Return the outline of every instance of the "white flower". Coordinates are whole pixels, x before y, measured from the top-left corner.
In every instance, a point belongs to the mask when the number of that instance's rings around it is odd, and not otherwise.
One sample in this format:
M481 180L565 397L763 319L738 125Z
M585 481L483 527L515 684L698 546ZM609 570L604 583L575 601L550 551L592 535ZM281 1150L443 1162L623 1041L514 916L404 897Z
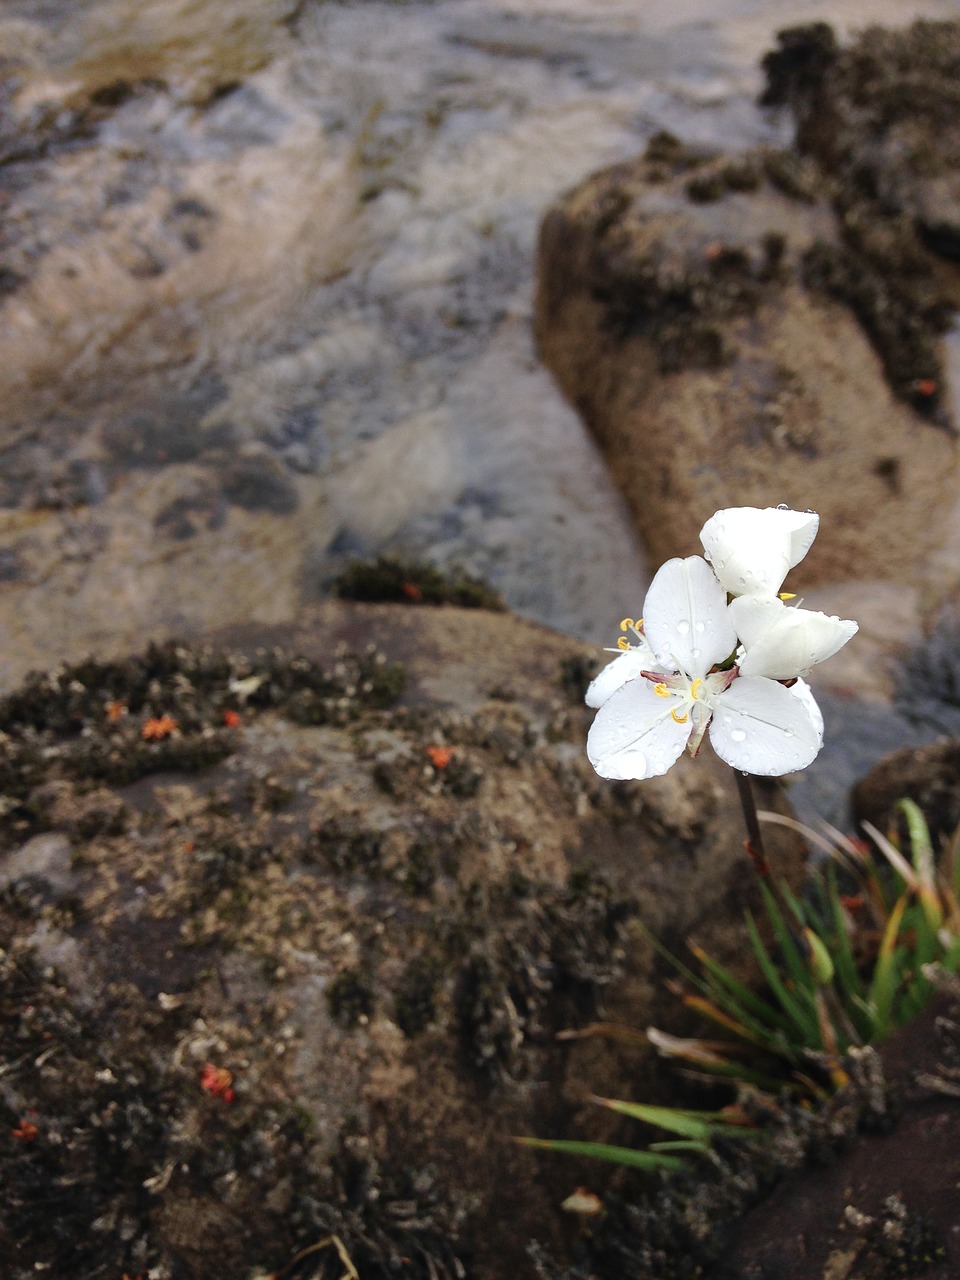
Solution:
M785 507L769 508L739 507L719 511L704 524L700 537L705 554L721 584L731 595L776 596L788 572L806 555L818 531L819 517L815 512L796 512Z
M808 674L814 665L832 656L849 641L858 630L857 622L798 607L788 607L777 597L741 596L731 602L729 608L743 651L737 662L742 676L762 676L780 680Z
M642 623L642 645L612 662L588 690L588 702L602 702L588 736L587 753L599 775L610 778L650 778L667 772L685 748L695 755L707 730L717 754L734 767L758 775L778 775L805 767L815 758L822 744L823 722L808 687L800 680L789 689L766 676L742 675L731 662L738 648L738 636L724 590L704 559L693 557L668 561L656 574L647 595ZM650 656L655 660L653 669L642 666Z

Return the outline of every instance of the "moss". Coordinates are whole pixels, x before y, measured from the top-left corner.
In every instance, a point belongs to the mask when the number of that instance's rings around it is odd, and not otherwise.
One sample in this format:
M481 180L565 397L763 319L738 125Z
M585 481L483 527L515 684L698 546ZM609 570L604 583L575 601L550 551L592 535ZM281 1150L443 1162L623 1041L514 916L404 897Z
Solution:
M405 561L382 555L374 561L358 561L349 566L336 581L335 590L340 598L376 602L389 602L432 605L451 604L461 607L503 611L505 606L501 597L483 583L467 574L455 571L446 573L430 565L414 561Z
M375 1005L374 993L369 976L364 970L358 967L352 967L341 972L327 987L325 993L328 1005L332 1016L345 1027L354 1027L363 1019L368 1019L373 1013Z
M398 989L395 1000L395 1019L402 1032L409 1038L415 1037L425 1030L436 1017L438 997L444 973L444 965L440 957L434 954L425 954L415 958L407 967Z
M821 291L845 304L853 311L879 355L892 391L932 418L940 408L945 383L938 341L948 324L949 313L944 304L937 302L926 308L917 305L917 298L904 291L896 275L886 274L866 257L847 248L818 241L804 254L803 277L808 288Z

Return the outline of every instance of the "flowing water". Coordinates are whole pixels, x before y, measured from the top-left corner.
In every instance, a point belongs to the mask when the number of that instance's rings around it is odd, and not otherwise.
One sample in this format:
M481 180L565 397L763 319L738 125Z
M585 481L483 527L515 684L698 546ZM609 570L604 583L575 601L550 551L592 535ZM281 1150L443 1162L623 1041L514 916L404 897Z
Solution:
M756 108L760 57L781 27L822 18L844 33L870 22L903 23L916 16L956 17L955 0L671 0L457 0L297 4L288 0L8 0L0 14L0 66L15 67L5 139L44 130L53 143L0 168L7 268L22 281L0 311L0 439L4 460L0 561L4 684L41 662L231 621L283 621L326 586L348 557L388 551L459 565L489 581L519 613L599 643L642 598L650 568L597 450L537 359L531 337L534 250L539 217L552 199L598 166L635 155L658 128L729 149L787 136L787 123ZM883 642L895 600L881 587L863 597ZM70 141L70 123L91 101L101 107L94 131Z

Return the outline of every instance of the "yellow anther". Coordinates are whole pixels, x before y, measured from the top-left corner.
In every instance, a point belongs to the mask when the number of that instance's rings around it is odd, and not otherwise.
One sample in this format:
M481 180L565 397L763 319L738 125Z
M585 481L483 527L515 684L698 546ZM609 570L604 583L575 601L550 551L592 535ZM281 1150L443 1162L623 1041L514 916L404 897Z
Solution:
M703 682L701 678L697 678L692 682L690 691L692 699L697 699L699 686L701 686Z
M636 624L632 618L627 617L620 621L619 628L622 631L626 631L629 629L634 629Z
M624 636L620 636L617 641L617 647L623 651L628 651L631 647L628 639Z
M661 697L666 697L670 696L670 692L666 684L662 682L659 682L654 685L654 693Z
M676 723L681 724L686 723L690 717L686 714L678 715L677 711L674 707L670 713L672 718Z
M780 592L778 598L785 601L796 598L796 593L784 592Z

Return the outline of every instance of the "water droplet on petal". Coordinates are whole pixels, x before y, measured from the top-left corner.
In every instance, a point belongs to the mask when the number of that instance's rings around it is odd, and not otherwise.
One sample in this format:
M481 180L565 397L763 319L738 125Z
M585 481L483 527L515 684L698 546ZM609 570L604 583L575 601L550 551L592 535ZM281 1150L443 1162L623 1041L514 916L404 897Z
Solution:
M732 740L736 742L744 742L747 736L745 731L741 729L732 729L730 735Z
M677 624L677 630L679 634L684 636L688 634L690 630L690 625L689 621L685 619L681 619Z
M700 657L701 651L699 647L695 646L691 648L691 657L695 659Z
M703 633L705 630L705 624L702 620L698 620L695 624L695 630L699 633Z
M790 510L789 505L785 503L781 503L777 505L777 510L783 511Z

